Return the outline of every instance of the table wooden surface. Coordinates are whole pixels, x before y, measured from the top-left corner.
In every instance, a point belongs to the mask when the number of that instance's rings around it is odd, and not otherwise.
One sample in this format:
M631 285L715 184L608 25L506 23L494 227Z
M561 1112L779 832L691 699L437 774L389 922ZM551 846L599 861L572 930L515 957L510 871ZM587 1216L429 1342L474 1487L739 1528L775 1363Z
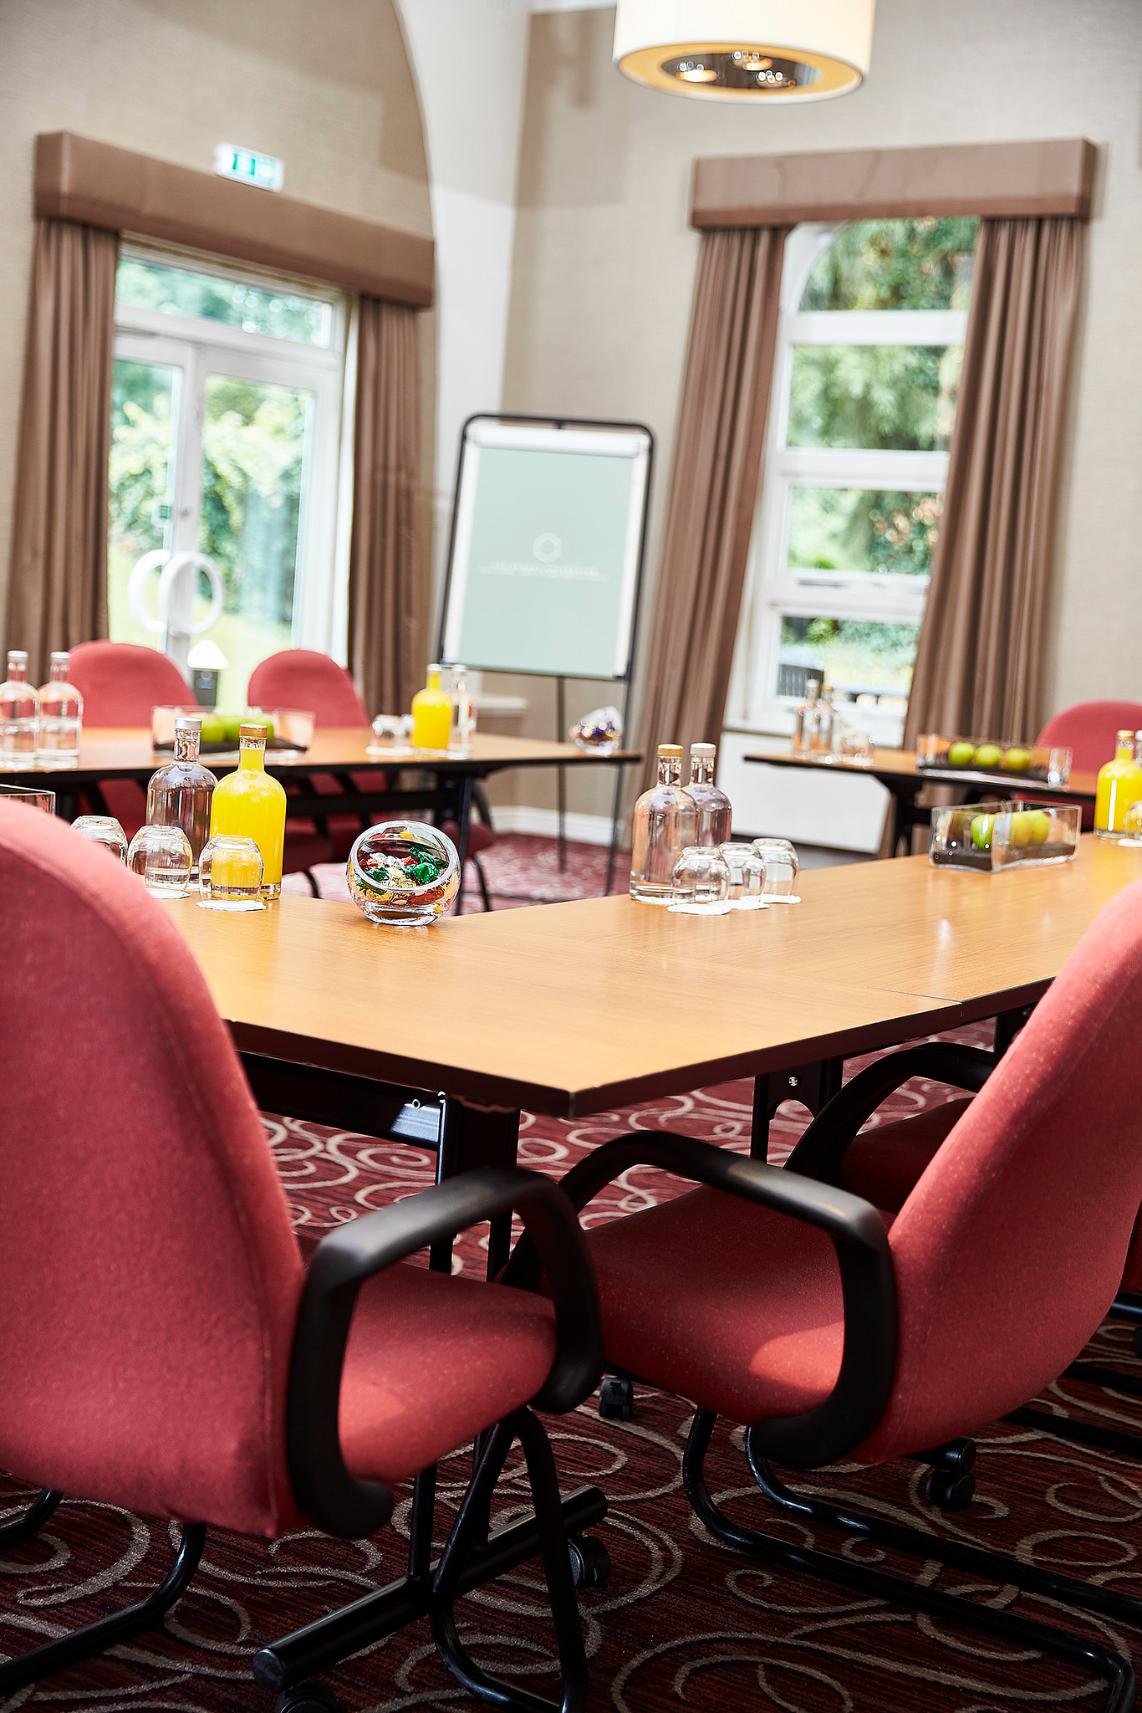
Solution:
M570 1118L708 1084L878 1048L1030 1003L1041 995L1103 904L1142 873L1142 850L1085 839L1073 864L990 876L936 870L922 857L822 869L801 874L802 904L714 918L686 916L616 897L461 917L419 932L370 925L352 906L288 896L261 913L231 915L201 910L192 899L169 904L241 1049L481 1102Z
M1012 796L1063 798L1072 801L1094 801L1098 774L1078 770L1071 772L1066 785L1054 785L1008 773L991 773L961 768L919 768L914 750L875 748L868 761L795 751L787 744L774 743L770 746L751 748L744 758L746 762L814 769L819 771L864 774L884 783L912 781L919 790L925 783L956 784L969 788L988 788Z
M606 756L580 750L570 743L536 740L489 733L476 733L465 751L423 751L401 744L377 745L368 728L318 727L306 752L268 751L267 766L272 773L408 768L481 776L507 768L622 763L640 759L635 752L620 750ZM83 729L77 764L63 767L46 762L27 772L9 774L0 769L2 777L16 783L49 783L48 774L66 783L80 783L83 779L138 778L144 782L169 754L156 754L147 728L90 728ZM216 770L237 765L237 750L203 756L204 762Z

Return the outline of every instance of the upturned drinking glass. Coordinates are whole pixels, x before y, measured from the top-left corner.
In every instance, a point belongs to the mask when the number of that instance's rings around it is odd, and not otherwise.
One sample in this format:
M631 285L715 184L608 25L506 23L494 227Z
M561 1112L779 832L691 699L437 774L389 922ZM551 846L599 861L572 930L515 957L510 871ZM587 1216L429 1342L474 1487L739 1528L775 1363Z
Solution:
M691 846L684 849L673 870L671 908L707 909L712 913L720 913L728 901L730 888L730 869L719 849L709 846Z
M51 815L55 814L56 796L54 791L46 789L0 784L0 802L7 802L32 808Z
M753 840L753 849L761 859L765 868L764 897L769 898L784 898L794 896L797 875L799 871L799 860L794 847L787 839L772 837L763 837Z
M164 899L184 898L189 892L192 861L190 843L181 828L169 826L144 826L135 835L128 849L127 867L142 879L147 889L153 896Z
M198 872L200 903L204 908L233 911L259 909L264 908L261 897L264 867L258 844L251 838L234 835L220 835L208 841L201 853Z
M765 863L749 843L729 841L718 847L729 871L729 900L735 909L755 909L762 906L765 880Z
M72 824L73 830L90 841L105 848L120 862L126 864L128 852L128 841L120 823L115 817L98 815L85 815L77 818Z

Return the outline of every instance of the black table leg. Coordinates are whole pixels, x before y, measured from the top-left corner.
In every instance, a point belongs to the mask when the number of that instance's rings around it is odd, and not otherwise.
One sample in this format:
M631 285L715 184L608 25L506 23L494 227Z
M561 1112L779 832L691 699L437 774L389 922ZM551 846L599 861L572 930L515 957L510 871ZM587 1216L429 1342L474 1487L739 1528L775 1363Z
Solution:
M795 1099L815 1115L842 1086L844 1062L840 1057L816 1061L788 1072L769 1073L755 1078L754 1087L750 1154L753 1159L767 1159L769 1125L779 1105L786 1100Z

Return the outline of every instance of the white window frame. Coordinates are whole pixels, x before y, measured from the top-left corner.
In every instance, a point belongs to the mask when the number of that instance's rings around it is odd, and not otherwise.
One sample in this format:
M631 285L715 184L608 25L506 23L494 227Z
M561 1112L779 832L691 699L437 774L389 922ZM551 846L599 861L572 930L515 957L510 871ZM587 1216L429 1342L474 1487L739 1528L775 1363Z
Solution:
M787 564L792 488L807 486L941 493L946 485L948 453L787 447L794 348L803 345L962 345L966 333L967 311L803 311L798 308L814 265L840 228L836 225L803 224L789 235L783 268L770 415L763 465L761 499L751 544L745 595L725 724L729 730L789 734L797 699L776 694L782 618L822 616L920 624L929 580L920 576L796 569ZM903 716L887 709L861 706L857 720L878 744L897 744L902 737Z
M172 367L180 374L181 400L173 448L172 515L165 545L171 552L198 549L201 502L202 440L207 376L218 374L309 391L314 401L306 465L302 477L292 623L293 643L329 653L344 664L347 659L347 531L338 529L340 471L343 455L345 360L348 305L342 294L321 292L285 277L238 270L197 256L124 244L124 258L211 275L267 289L318 298L333 310L327 347L255 332L206 319L116 302L114 357Z

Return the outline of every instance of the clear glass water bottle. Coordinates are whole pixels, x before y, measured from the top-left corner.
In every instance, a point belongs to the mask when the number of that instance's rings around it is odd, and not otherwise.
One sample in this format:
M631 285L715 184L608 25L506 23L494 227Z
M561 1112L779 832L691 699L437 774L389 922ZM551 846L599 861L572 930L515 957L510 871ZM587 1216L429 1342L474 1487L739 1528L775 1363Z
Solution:
M836 713L834 703L826 681L823 681L817 703L815 741L814 746L819 753L833 754L836 729Z
M5 682L0 685L0 762L6 770L21 770L33 768L36 761L40 702L38 692L27 680L28 655L24 650L9 650L7 657L7 672Z
M700 846L719 846L730 839L732 827L732 809L729 798L714 783L716 747L713 743L693 743L690 749L691 774L686 793L694 802L698 811L698 835L694 843Z
M792 744L793 751L808 752L818 749L817 730L820 682L819 678L811 677L806 681L806 696L796 710Z
M673 875L675 866L685 849L697 843L698 813L695 803L681 787L682 746L662 743L657 750L657 783L637 799L633 817L630 895L639 901L668 905L674 896Z
M466 664L456 663L451 667L452 727L450 747L461 750L467 750L476 727L476 716L474 703L468 685Z
M40 711L37 753L40 760L74 762L78 760L83 710L83 695L70 681L70 653L66 651L53 651L50 656L49 681L39 691Z
M153 826L179 827L185 834L191 847L192 875L196 875L202 850L210 835L212 801L217 779L199 760L202 718L195 715L178 715L175 720L174 759L154 772L149 782L147 793L147 823Z

